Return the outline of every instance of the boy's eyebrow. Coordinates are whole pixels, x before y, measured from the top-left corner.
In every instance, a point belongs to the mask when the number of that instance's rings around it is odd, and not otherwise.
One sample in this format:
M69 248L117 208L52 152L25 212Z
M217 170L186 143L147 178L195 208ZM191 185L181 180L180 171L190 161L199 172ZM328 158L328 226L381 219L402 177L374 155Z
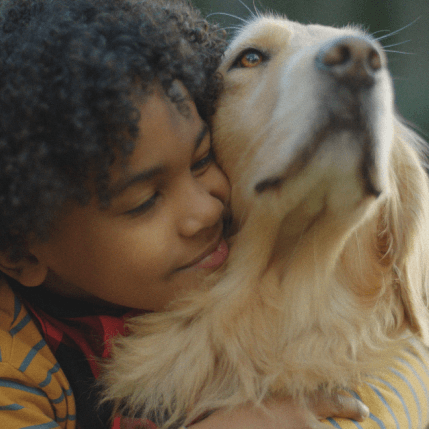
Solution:
M112 187L110 191L113 198L117 196L123 192L130 187L137 183L148 181L161 174L166 169L162 166L156 166L154 167L143 171L132 176L127 176Z
M165 167L161 165L159 166L155 166L131 176L126 177L122 180L121 180L111 188L111 193L112 197L117 196L123 192L128 188L136 183L139 183L152 180L155 177L161 174L165 171ZM204 123L194 142L194 151L198 150L205 137L209 130L208 125Z

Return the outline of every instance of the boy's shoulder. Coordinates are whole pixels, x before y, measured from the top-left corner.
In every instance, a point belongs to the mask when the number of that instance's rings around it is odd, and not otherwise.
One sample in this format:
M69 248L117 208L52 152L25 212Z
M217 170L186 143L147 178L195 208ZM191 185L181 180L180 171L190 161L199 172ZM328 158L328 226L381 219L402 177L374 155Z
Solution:
M4 279L0 279L0 362L3 363L13 364L14 346L20 343L15 341L15 337L19 332L22 325L26 323L29 315L25 308Z
M22 372L26 372L36 366L39 372L41 367L51 368L56 363L56 359L47 345L35 323L24 305L19 298L12 290L5 280L1 279L0 282L0 363L2 366L6 364Z
M51 427L74 428L76 424L74 396L68 381L53 354L38 329L25 306L4 280L0 278L0 409L14 411L4 416L7 427L14 428L22 427L21 423L29 419L35 423L34 427Z

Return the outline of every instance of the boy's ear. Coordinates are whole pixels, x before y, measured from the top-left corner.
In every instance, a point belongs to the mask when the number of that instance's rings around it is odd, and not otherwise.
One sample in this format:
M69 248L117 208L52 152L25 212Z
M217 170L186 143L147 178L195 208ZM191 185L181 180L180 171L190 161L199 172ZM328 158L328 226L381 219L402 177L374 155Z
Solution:
M0 252L0 270L10 277L16 280L24 286L38 286L42 284L46 278L48 271L48 267L37 259L37 257L30 253L27 254L18 261L16 262L12 261L8 253L6 252Z

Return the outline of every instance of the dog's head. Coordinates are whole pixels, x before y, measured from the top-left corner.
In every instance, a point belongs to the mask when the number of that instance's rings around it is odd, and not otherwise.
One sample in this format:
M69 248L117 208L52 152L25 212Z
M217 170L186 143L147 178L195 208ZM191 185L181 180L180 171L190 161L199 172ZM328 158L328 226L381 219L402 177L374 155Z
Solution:
M340 29L315 25L303 25L283 18L266 16L257 18L246 25L231 43L220 70L226 83L213 122L213 137L219 161L232 183L232 206L236 229L243 238L240 245L252 245L257 234L271 235L274 245L266 261L276 267L279 280L287 289L301 271L307 271L308 284L323 284L323 280L344 285L357 296L362 308L370 308L383 302L384 307L393 310L388 329L396 330L406 325L429 340L427 303L428 261L429 194L426 175L421 165L421 143L418 137L398 120L394 112L394 95L386 57L380 44L360 29L349 27ZM302 322L310 314L301 311ZM342 294L332 286L331 294Z

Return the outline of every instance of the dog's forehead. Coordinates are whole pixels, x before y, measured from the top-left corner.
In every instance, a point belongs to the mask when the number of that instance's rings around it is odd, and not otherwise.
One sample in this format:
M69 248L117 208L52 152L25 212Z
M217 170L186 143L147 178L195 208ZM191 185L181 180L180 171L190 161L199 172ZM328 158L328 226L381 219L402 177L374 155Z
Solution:
M239 51L251 47L270 50L283 49L288 46L291 51L322 43L332 38L348 35L363 34L363 31L356 27L351 26L338 28L314 24L303 24L289 20L285 17L270 15L266 16L261 16L249 21L237 34L231 43L226 55L233 55Z
M290 21L272 16L265 16L267 17L262 17L251 20L243 27L242 27L233 40L230 45L230 50L235 50L239 49L245 45L251 45L252 43L272 45L275 43L287 43L291 35Z

